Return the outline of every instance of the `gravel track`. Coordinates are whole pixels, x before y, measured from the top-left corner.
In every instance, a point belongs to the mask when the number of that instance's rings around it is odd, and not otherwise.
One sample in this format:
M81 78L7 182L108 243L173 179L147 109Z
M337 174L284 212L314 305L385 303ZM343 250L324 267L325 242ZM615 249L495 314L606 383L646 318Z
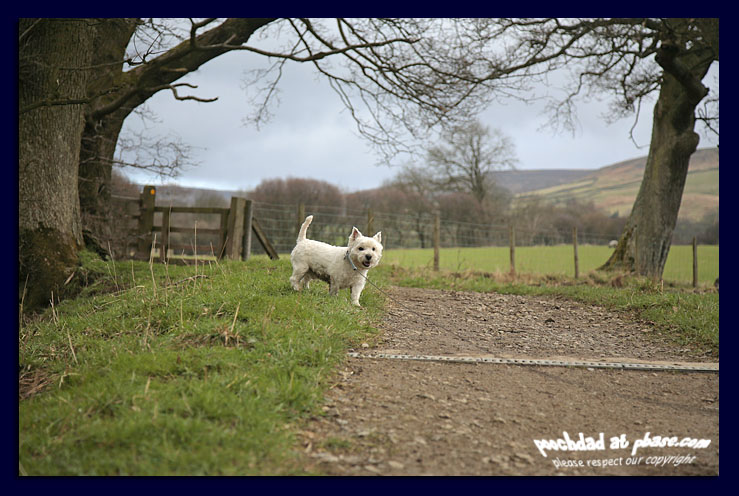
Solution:
M719 417L718 373L615 370L485 364L469 364L348 358L327 395L323 415L309 420L300 432L306 468L318 474L334 475L718 475ZM492 355L503 358L630 360L673 362L715 362L709 353L674 346L648 325L625 315L558 297L525 296L402 288L392 288L378 344L356 351L430 355ZM545 458L534 441L563 439L565 431L573 441L590 437L597 442L603 433L604 447L594 444L592 450L544 450ZM708 447L641 447L632 455L635 443L646 439L655 440L655 436L711 440ZM626 439L627 447L611 445L611 438Z

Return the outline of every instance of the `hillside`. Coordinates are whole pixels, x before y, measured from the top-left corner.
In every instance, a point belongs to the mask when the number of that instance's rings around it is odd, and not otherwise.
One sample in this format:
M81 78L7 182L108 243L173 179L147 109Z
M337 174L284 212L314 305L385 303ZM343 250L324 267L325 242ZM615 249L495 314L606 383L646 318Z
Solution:
M574 182L579 180L588 175L594 172L592 169L551 169L549 170L514 170L494 171L492 174L496 184L506 189L515 194L528 192Z
M537 197L556 203L563 203L573 198L585 202L592 202L609 213L624 217L629 214L643 177L647 157L640 157L592 170L528 170L498 171L494 173L496 183L515 194L515 202ZM719 168L718 151L715 147L697 150L691 158L688 176L679 217L683 219L700 220L706 213L716 211L719 204ZM231 195L245 195L244 191L227 191L191 188L175 185L163 185L158 187L157 201L162 204L213 206L228 206Z
M647 157L635 158L598 169L567 183L554 185L531 191L524 191L516 195L516 201L539 197L555 203L561 203L573 198L583 202L593 202L595 206L622 217L629 215L642 180ZM707 148L696 151L691 158L684 194L679 217L692 220L699 220L707 213L717 210L719 205L719 167L718 150L714 148Z

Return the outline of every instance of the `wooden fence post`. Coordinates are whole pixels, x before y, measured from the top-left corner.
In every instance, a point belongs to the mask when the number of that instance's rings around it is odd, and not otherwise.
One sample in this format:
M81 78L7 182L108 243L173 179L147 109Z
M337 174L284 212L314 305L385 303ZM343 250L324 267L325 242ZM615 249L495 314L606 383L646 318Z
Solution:
M236 197L232 197L228 215L227 228L226 251L226 257L231 260L239 260L242 249L244 220L243 217L244 213L245 199Z
M243 261L247 261L251 254L252 228L253 204L252 200L246 200L244 208L243 238L242 245L242 252L241 256Z
M374 215L372 209L368 208L367 213L367 230L365 235L368 236L372 236L375 234L374 227Z
M439 272L440 252L440 216L439 212L435 212L434 216L433 235L434 254L433 263L433 270Z
M143 260L148 260L150 256L152 245L152 229L153 227L156 187L147 185L144 188L140 196L140 205L138 225L138 233L137 254L136 258Z
M510 273L513 277L516 275L515 264L515 229L512 224L509 229L510 247Z
M252 229L257 238L270 258L270 259L275 260L279 259L279 255L272 245L258 222L256 217L252 217Z
M215 255L219 260L222 259L225 254L227 246L227 240L229 235L228 230L228 224L229 220L230 210L228 211L224 211L220 216L220 235L218 251Z
M695 289L698 285L698 264L697 249L698 245L696 236L694 236L692 242L693 263L692 272L693 277L692 284Z
M578 250L577 227L573 227L573 236L574 258L574 276L576 280L579 276L579 265Z
M171 212L170 209L167 209L162 212L162 224L161 229L162 235L160 245L160 261L167 264L168 256L170 227L170 216Z

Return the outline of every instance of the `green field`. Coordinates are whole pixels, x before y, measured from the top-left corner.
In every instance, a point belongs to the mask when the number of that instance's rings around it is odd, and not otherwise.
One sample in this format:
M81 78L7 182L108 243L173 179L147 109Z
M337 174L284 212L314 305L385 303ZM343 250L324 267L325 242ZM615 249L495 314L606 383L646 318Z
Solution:
M516 271L522 274L544 274L574 276L574 254L572 245L517 247L515 251ZM457 271L467 270L498 273L504 273L510 271L510 252L508 247L482 247L478 248L444 248L440 250L440 268L444 270ZM686 283L692 282L692 246L673 246L670 251L663 276L666 281ZM433 249L428 249L385 250L383 263L395 264L408 268L433 267ZM698 283L712 285L719 273L719 246L698 246ZM580 274L584 274L597 268L607 260L613 250L605 246L587 245L579 245L578 249L579 267Z

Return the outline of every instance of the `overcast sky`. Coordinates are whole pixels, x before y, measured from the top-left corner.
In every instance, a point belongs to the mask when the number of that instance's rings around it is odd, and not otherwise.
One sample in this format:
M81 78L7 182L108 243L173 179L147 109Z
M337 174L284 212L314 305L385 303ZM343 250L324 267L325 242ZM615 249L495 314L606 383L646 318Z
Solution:
M174 180L123 170L136 183L159 184L172 181L184 186L227 190L252 189L265 179L295 177L313 178L330 182L347 192L377 187L396 174L398 169L377 165L379 157L357 133L355 123L326 81L318 78L309 64L288 64L280 84L279 105L273 109L274 117L259 130L243 122L251 110L244 84L246 71L261 61L259 56L240 52L222 55L181 80L199 86L190 93L203 98L219 97L215 103L176 101L170 92L161 91L147 102L148 108L157 115L158 123L147 123L147 133L164 136L173 135L193 147L192 156L199 165L184 171ZM574 136L570 133L553 134L550 129L541 129L546 121L541 104L526 104L512 100L507 105L494 105L480 116L484 124L501 130L514 141L519 162L517 169L594 169L647 154L651 125L652 102L641 114L634 135L638 148L628 135L635 120L626 118L609 125L602 116L609 111L605 94L604 101L578 105L579 128ZM142 128L141 120L133 114L125 122L123 131ZM716 146L715 138L703 135L699 147Z

